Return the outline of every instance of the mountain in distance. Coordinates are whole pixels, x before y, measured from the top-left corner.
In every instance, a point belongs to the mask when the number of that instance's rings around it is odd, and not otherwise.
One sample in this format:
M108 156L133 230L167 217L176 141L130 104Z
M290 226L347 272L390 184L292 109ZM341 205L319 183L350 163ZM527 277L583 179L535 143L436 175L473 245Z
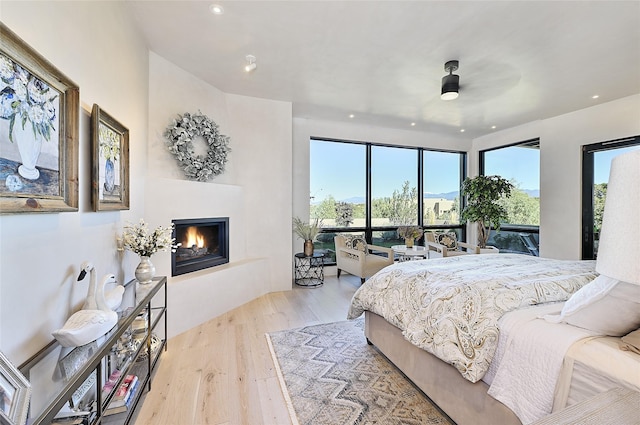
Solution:
M424 198L432 198L441 199L439 198L450 200L452 201L460 196L458 191L450 191L452 192L438 193L424 193ZM351 197L340 200L343 202L354 204L365 204L365 197ZM520 189L531 197L535 198L539 198L539 189Z

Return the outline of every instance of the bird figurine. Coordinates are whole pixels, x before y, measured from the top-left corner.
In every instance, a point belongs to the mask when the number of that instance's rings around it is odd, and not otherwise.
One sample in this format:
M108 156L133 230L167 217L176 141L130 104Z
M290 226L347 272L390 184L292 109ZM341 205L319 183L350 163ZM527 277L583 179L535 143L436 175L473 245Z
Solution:
M117 324L118 318L118 314L107 305L104 295L104 289L106 284L116 282L115 275L105 275L95 290L95 300L97 305L97 309L93 310L82 309L72 315L67 320L63 327L51 333L60 343L64 347L75 347L84 345L97 339L107 333Z
M78 277L77 281L82 281L88 272L90 275L90 282L88 294L85 302L82 308L88 310L97 310L97 305L95 299L96 277L95 267L91 262L85 261L81 267L81 271ZM125 289L121 284L112 289L105 292L105 300L110 309L114 310L118 308L122 301Z

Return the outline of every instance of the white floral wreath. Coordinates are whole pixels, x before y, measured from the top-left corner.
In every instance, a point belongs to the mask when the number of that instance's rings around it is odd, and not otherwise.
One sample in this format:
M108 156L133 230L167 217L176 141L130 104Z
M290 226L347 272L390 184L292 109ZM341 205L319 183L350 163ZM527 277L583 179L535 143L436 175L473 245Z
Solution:
M199 111L194 114L186 113L174 120L172 125L168 126L164 135L167 139L166 143L170 152L174 155L179 162L187 178L203 182L224 172L228 154L231 150L229 146L229 137L219 133L217 124ZM194 153L193 138L200 136L206 141L208 148L206 157Z

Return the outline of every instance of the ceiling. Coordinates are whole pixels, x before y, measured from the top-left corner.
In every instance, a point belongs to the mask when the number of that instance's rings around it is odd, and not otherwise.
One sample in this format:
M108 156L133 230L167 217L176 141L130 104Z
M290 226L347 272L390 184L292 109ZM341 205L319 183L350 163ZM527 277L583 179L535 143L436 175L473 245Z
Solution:
M151 50L206 82L227 93L292 102L294 117L339 121L420 131L439 132L472 138L525 123L559 115L631 95L640 93L640 1L295 1L142 1L126 0ZM444 62L459 59L460 95L455 101L440 100L441 78L445 75ZM243 71L248 53L257 57L257 69L249 74ZM214 15L208 8L213 2L224 7L224 15Z

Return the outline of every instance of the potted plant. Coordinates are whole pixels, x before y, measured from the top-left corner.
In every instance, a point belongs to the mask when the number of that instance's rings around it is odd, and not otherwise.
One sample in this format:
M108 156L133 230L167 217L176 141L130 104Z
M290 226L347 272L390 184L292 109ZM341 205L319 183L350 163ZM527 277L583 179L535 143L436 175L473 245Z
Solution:
M320 229L320 222L317 218L311 223L305 222L296 216L293 220L293 229L295 234L299 237L304 240L304 254L307 256L312 256L314 250L313 241L319 233Z
M422 234L422 230L419 226L413 225L407 225L403 226L400 226L397 231L398 236L405 240L405 244L407 248L413 248L415 239L419 238Z
M508 219L508 214L506 208L500 204L500 200L504 197L511 197L511 190L515 187L508 180L496 175L490 176L483 176L482 175L472 178L466 178L463 183L461 189L461 194L466 197L467 202L461 213L461 218L466 221L477 223L478 240L478 244L481 249L486 249L489 236L492 228L499 232L501 221ZM492 247L493 251L498 249Z

